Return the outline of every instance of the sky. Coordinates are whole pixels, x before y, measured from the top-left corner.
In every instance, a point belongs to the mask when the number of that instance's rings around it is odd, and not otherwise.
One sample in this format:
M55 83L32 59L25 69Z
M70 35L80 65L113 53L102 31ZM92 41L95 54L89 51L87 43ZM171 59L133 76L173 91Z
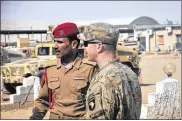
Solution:
M100 20L98 21L107 20L111 20L118 19L117 23L114 20L113 24L124 24L132 18L136 18L142 16L147 16L153 18L159 22L160 24L164 24L164 21L167 19L171 21L175 24L181 24L181 1L1 1L1 30L15 29L13 30L20 29L46 29L48 25L56 25L67 21L71 22L78 21L82 21ZM126 20L124 22L120 20Z
M1 19L6 20L41 20L55 23L63 20L65 21L82 20L105 19L120 18L124 18L136 16L147 16L151 17L155 19L160 23L164 23L164 20L168 19L174 21L181 22L181 1L2 1L1 4Z

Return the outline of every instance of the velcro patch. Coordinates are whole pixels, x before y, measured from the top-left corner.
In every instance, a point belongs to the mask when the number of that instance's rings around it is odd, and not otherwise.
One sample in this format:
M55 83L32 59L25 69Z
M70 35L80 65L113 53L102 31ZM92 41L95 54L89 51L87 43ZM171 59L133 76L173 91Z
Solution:
M74 77L73 80L86 80L86 78L84 77Z
M95 98L94 94L91 94L90 96L89 94L88 101L89 110L92 111L95 109Z

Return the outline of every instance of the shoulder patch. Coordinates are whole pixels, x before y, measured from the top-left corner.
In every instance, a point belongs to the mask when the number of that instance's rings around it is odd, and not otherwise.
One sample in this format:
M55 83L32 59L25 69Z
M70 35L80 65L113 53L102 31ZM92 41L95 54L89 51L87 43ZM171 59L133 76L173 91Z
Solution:
M95 108L95 96L92 94L88 96L88 106L90 111L93 111Z
M96 62L89 61L88 58L83 58L82 61L82 63L95 66L97 65Z

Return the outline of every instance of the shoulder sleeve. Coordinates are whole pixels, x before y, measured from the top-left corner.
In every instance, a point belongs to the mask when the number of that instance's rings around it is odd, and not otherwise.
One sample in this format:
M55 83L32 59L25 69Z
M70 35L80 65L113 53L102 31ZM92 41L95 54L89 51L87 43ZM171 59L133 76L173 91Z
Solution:
M48 68L56 66L56 64L51 64L47 65L43 65L43 68Z
M44 70L44 74L41 81L41 86L39 91L39 95L37 99L36 99L34 103L34 107L38 108L40 112L45 112L45 115L47 111L49 106L48 105L48 86L45 82L46 77L44 77L45 73L45 72Z
M96 63L88 60L87 58L83 58L82 60L82 64L83 63L90 66L89 68L90 72L89 70L88 80L90 83L90 81L93 77L98 71L99 69Z
M98 65L96 63L96 62L89 61L87 58L83 58L82 61L82 63L94 66Z
M56 66L57 62L57 60L55 59L53 60L51 60L47 61L40 65L40 67L47 68L52 66Z
M106 80L107 82L107 77L103 77L102 79L102 82L98 82L95 86L95 89L94 86L91 90L93 91L93 93L91 92L87 99L87 115L89 119L115 119L117 115L118 112L122 113L121 111L122 105L120 104L122 104L120 100L121 100L121 97L119 93L121 93L115 85L111 83L102 83L104 82L103 80ZM93 110L92 108L93 106Z
M47 111L49 107L48 100L49 102L48 98L49 100L48 95L48 83L49 79L48 81L49 72L53 70L52 69L56 68L56 66L54 65L49 66L51 65L48 66L44 68L44 72L43 76L41 80L41 86L39 91L39 95L37 99L35 101L35 107L37 107L41 112L46 111Z

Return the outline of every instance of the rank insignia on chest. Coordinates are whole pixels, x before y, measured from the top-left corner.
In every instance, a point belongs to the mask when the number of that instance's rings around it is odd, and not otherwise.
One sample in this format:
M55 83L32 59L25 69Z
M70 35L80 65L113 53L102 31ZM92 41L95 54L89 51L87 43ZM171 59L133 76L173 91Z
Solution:
M85 80L87 78L83 77L75 77L72 79L77 80Z
M88 106L90 111L93 111L95 108L95 97L92 93L90 96L89 94L88 101Z

